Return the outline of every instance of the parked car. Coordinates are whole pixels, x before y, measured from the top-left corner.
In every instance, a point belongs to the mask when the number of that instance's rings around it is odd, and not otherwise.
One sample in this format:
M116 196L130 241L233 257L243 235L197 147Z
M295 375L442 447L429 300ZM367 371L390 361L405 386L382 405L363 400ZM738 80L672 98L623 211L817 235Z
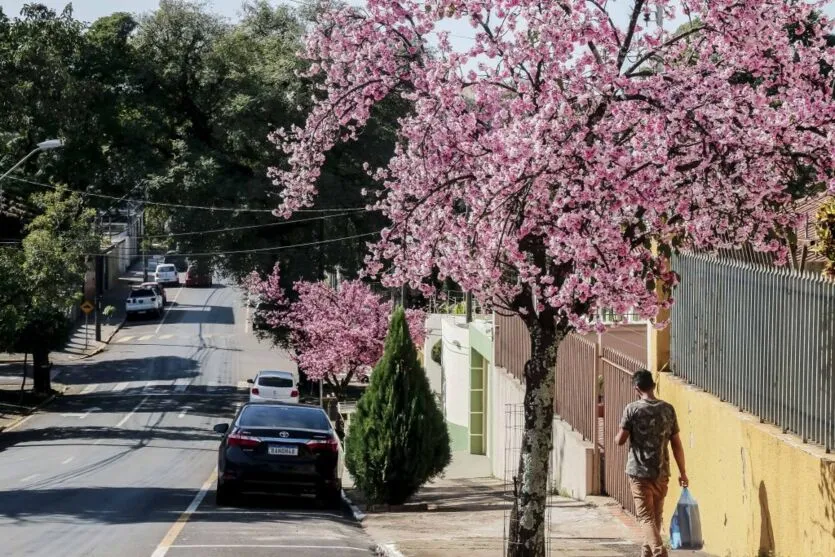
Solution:
M179 275L174 264L166 263L157 265L154 274L154 281L161 284L173 284L178 286L180 284Z
M188 268L186 272L185 284L187 287L206 286L212 286L212 275L210 270L200 266L192 264Z
M127 317L130 318L136 315L149 313L158 316L162 315L163 307L163 299L159 296L157 292L150 288L139 287L132 289L126 300L125 308Z
M338 505L341 497L342 459L342 447L333 426L322 408L304 405L275 402L250 403L243 404L231 424L223 423L214 426L214 431L223 435L219 448L217 489L216 496L218 505L229 504L240 492L251 491L281 493L297 495L312 494L329 505Z
M167 305L167 296L164 287L160 283L154 282L145 282L140 285L140 288L149 288L153 290L162 298L163 302L163 306Z
M299 394L298 385L292 372L286 371L260 371L255 378L247 381L253 386L250 389L250 402L265 401L278 401L292 403L299 403Z
M157 266L163 263L163 257L154 255L155 256L148 256L146 263L146 270L150 272L155 272Z

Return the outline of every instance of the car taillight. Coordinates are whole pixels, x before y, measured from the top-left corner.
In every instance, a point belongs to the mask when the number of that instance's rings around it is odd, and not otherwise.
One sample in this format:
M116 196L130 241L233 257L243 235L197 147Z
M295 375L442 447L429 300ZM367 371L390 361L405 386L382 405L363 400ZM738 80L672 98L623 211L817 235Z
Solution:
M314 451L338 452L339 448L339 441L333 437L329 439L313 439L307 442L306 445L309 448Z
M299 391L297 390L292 390L290 393L290 397L298 397L299 395Z
M259 438L241 434L242 433L232 433L227 438L227 446L232 447L237 446L243 449L252 449L258 446L262 442Z
M251 394L255 395L259 395L260 392L258 388L252 388L251 390Z

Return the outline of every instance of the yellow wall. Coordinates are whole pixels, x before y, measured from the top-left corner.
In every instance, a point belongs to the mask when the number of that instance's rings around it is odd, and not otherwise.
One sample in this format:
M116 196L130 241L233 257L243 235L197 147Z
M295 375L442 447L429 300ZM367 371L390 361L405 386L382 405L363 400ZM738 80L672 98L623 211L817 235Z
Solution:
M675 406L679 421L692 493L699 503L706 552L720 556L747 557L772 555L776 557L835 557L835 458L816 447L802 444L797 437L782 434L776 427L760 424L758 419L708 394L688 386L668 373L660 373L658 395ZM681 491L673 478L665 506L665 531L669 532L669 520ZM672 474L677 479L677 469L673 463Z

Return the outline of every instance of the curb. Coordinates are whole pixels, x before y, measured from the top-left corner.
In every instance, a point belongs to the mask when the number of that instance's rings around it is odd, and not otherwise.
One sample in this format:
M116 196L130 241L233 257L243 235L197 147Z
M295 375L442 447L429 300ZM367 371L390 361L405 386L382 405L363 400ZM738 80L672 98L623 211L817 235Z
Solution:
M31 408L29 412L13 421L6 426L0 429L0 434L17 428L37 412L55 399L59 393L54 391L50 396L45 399L35 407Z
M351 500L343 489L341 492L341 498L344 504L348 506L354 520L361 523L365 518L366 514L361 511Z
M80 356L72 358L73 357L66 359L69 361L79 361L87 359L97 355L104 351L108 346L113 337L117 334L124 324L126 320L126 316L115 327L114 331L104 340L102 345L89 354L84 354Z
M390 543L386 544L377 544L375 551L375 555L382 557L405 557L397 548L394 543Z

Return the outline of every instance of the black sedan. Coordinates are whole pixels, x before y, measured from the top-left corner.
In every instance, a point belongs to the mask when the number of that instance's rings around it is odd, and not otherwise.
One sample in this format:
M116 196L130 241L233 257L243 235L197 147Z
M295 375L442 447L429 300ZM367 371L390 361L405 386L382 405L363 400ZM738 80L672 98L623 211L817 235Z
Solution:
M338 506L341 499L341 444L331 423L323 409L313 406L275 402L244 403L231 424L217 424L213 430L224 435L219 448L218 475L216 496L218 505L230 504L241 491L270 492L296 495L313 494L330 506Z

